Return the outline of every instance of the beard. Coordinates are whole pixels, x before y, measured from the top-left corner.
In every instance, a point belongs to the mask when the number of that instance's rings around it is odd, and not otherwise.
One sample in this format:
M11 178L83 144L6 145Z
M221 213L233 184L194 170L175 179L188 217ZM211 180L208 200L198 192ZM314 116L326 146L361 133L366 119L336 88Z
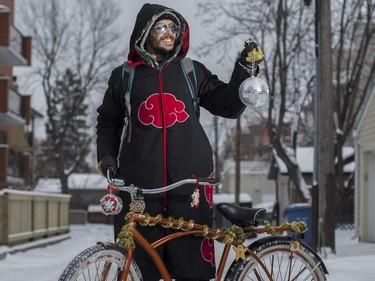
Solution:
M147 40L148 45L153 53L155 54L159 54L164 55L173 51L175 47L175 39L173 36L165 35L167 36L162 36L159 38L153 36L149 36L149 40Z

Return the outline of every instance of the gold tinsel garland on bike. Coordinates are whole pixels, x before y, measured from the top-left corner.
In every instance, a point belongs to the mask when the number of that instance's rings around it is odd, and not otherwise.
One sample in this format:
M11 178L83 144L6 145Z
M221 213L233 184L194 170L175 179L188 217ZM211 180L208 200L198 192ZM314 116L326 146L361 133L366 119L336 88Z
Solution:
M286 228L290 227L295 233L301 233L305 232L307 228L307 224L303 221L294 221L290 223L284 223L279 226L277 226L277 228L281 228L285 227ZM275 227L271 226L270 222L268 220L264 220L264 225L268 234L275 235L279 235L283 233L281 232L276 230Z
M206 225L202 225L203 229L202 228L203 233L197 235L210 239L216 239L220 242L224 244L229 244L234 241L242 241L245 236L245 234L242 228L234 225L216 230L216 232L209 234L209 227ZM144 221L139 221L139 224L143 226L153 226L158 223L165 228L170 228L178 230L187 231L193 229L194 225L194 220L189 220L188 225L184 227L185 218L179 217L177 226L174 222L176 220L172 217L168 217L166 223L159 223L165 218L160 214L155 217L155 220L152 224L150 221L150 215L146 212Z
M132 232L129 230L131 227L135 227L136 224L134 223L130 223L126 224L122 227L120 232L117 237L116 241L116 245L117 244L127 249L130 247L135 248L135 245Z
M234 241L240 244L242 243L246 235L242 227L234 225L228 227L224 227L216 230L215 233L208 233L210 228L206 225L202 225L202 234L198 235L209 239L213 239L224 244L229 244ZM184 227L185 220L181 216L178 220L177 226L174 222L176 220L172 217L167 217L167 222L161 223L164 218L160 213L155 218L154 222L150 222L150 215L146 212L143 221L139 221L139 224L143 226L154 226L158 224L165 228L170 228L178 230L187 231L191 230L194 226L194 220L189 220L187 225ZM115 242L127 249L130 247L135 247L135 245L132 232L128 229L135 227L136 223L135 222L129 223L123 226ZM302 221L298 221L296 222L282 224L281 227L290 227L295 233L301 233L305 231L300 229L306 229L306 223ZM274 235L282 234L276 230L275 227L272 227L269 221L264 221L264 223L267 233ZM125 220L127 220L133 215L132 211L125 216Z

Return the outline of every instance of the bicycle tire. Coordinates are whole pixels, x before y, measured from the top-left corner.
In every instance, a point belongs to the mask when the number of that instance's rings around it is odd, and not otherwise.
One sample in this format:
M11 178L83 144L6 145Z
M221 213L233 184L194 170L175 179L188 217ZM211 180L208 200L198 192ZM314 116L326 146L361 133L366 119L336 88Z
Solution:
M292 253L291 248L291 239L287 237L267 237L254 242L248 247L258 256L265 265L274 280L279 280L286 281L295 280L326 281L325 273L327 273L324 265L319 257L314 253L310 247L303 243L300 244L300 250ZM234 262L228 270L225 280L269 280L267 275L255 258L248 254L245 260L241 260Z
M76 281L103 280L99 278L103 270L105 264L110 264L110 270L105 280L110 281L117 281L119 276L121 276L122 269L126 258L125 252L123 248L113 243L99 243L84 250L73 259L66 267L58 280L59 281ZM143 279L138 266L132 258L129 274L127 280L138 281L142 281Z

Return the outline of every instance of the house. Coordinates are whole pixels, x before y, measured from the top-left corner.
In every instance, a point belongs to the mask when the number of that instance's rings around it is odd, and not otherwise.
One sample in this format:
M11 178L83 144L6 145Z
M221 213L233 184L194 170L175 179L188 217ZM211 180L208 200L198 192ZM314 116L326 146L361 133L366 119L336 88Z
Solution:
M282 191L278 192L279 186L279 182L269 178L269 169L270 165L269 161L241 161L240 168L240 194L243 196L248 195L251 200L251 207L258 208L266 208L266 219L274 224L278 224L280 220L280 194L278 198L277 195L282 193ZM222 173L222 185L221 192L224 194L231 194L234 198L235 188L235 182L236 178L235 171L236 169L234 161L227 161L224 164L224 169ZM249 206L250 204L244 204L240 200L240 205L245 206ZM284 190L285 195L283 198L287 196L287 192ZM215 201L215 196L218 196L222 194L215 194L214 199ZM286 203L282 205L287 206Z
M291 197L293 187L290 182L287 168L284 162L277 156L275 150L273 153L273 160L270 167L270 177L275 179L277 183L278 187L278 195L280 207L281 211L285 210L286 207L293 203L294 203ZM311 197L311 187L313 183L314 163L314 147L296 147L295 157L301 172L306 185L305 185L304 193ZM344 166L344 174L348 177L354 173L355 168L355 164L352 162ZM343 148L343 157L344 159L354 154L354 148L347 146Z
M268 179L267 177L269 166L269 162L265 161L241 161L240 168L240 193L247 193L252 199L252 205L257 204L265 202L275 202L276 197L275 194L275 185L274 181ZM221 192L224 193L235 194L235 162L232 160L227 160L224 164L222 175L222 188Z
M375 85L373 85L371 95L361 115L354 131L355 145L356 170L355 175L355 223L359 233L360 241L365 242L371 242L375 243L375 190Z
M99 174L83 173L74 173L68 177L69 194L72 196L70 208L73 209L87 210L90 205L98 205L101 198L107 193L107 189L108 183L106 179ZM54 193L61 194L61 186L60 179L56 178L50 178L46 179L42 178L38 180L34 191L41 192L50 193Z
M84 223L87 221L93 223L111 223L112 217L110 216L106 217L100 210L98 207L100 199L107 194L107 189L108 183L106 179L98 173L94 174L80 173L74 173L68 177L69 194L71 195L70 206L71 211L70 214L70 223ZM47 193L61 194L61 186L60 179L56 178L42 179L44 178L38 180L35 189L36 192Z
M0 0L0 106L0 189L6 188L19 189L29 189L32 182L32 161L34 122L34 118L39 118L41 115L31 108L31 96L20 93L17 84L16 77L13 76L13 66L31 66L31 50L32 37L24 36L14 25L14 0Z

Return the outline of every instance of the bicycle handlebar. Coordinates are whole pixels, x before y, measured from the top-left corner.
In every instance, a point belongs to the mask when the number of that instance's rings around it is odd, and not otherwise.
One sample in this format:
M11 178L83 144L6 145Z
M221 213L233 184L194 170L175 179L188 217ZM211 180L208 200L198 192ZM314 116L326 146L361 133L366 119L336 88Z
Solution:
M169 185L157 188L149 189L143 189L131 184L128 186L125 185L125 181L120 178L111 178L111 173L108 169L107 174L107 180L109 184L108 188L109 194L103 196L100 200L100 205L102 213L106 215L115 215L119 214L123 207L123 203L121 198L112 193L113 189L123 191L125 191L129 193L133 202L137 196L137 200L142 197L142 194L154 194L163 193L174 189L185 184L208 185L216 185L220 183L219 179L211 178L197 178L185 179Z
M194 178L181 180L175 183L166 186L155 188L150 189L146 189L140 188L132 184L128 186L125 185L125 180L118 178L111 178L110 172L107 170L107 180L112 187L121 191L125 191L129 193L134 194L138 193L139 191L144 194L156 194L161 193L172 190L176 188L185 184L196 184L205 186L208 185L218 185L220 182L220 180L216 178Z

